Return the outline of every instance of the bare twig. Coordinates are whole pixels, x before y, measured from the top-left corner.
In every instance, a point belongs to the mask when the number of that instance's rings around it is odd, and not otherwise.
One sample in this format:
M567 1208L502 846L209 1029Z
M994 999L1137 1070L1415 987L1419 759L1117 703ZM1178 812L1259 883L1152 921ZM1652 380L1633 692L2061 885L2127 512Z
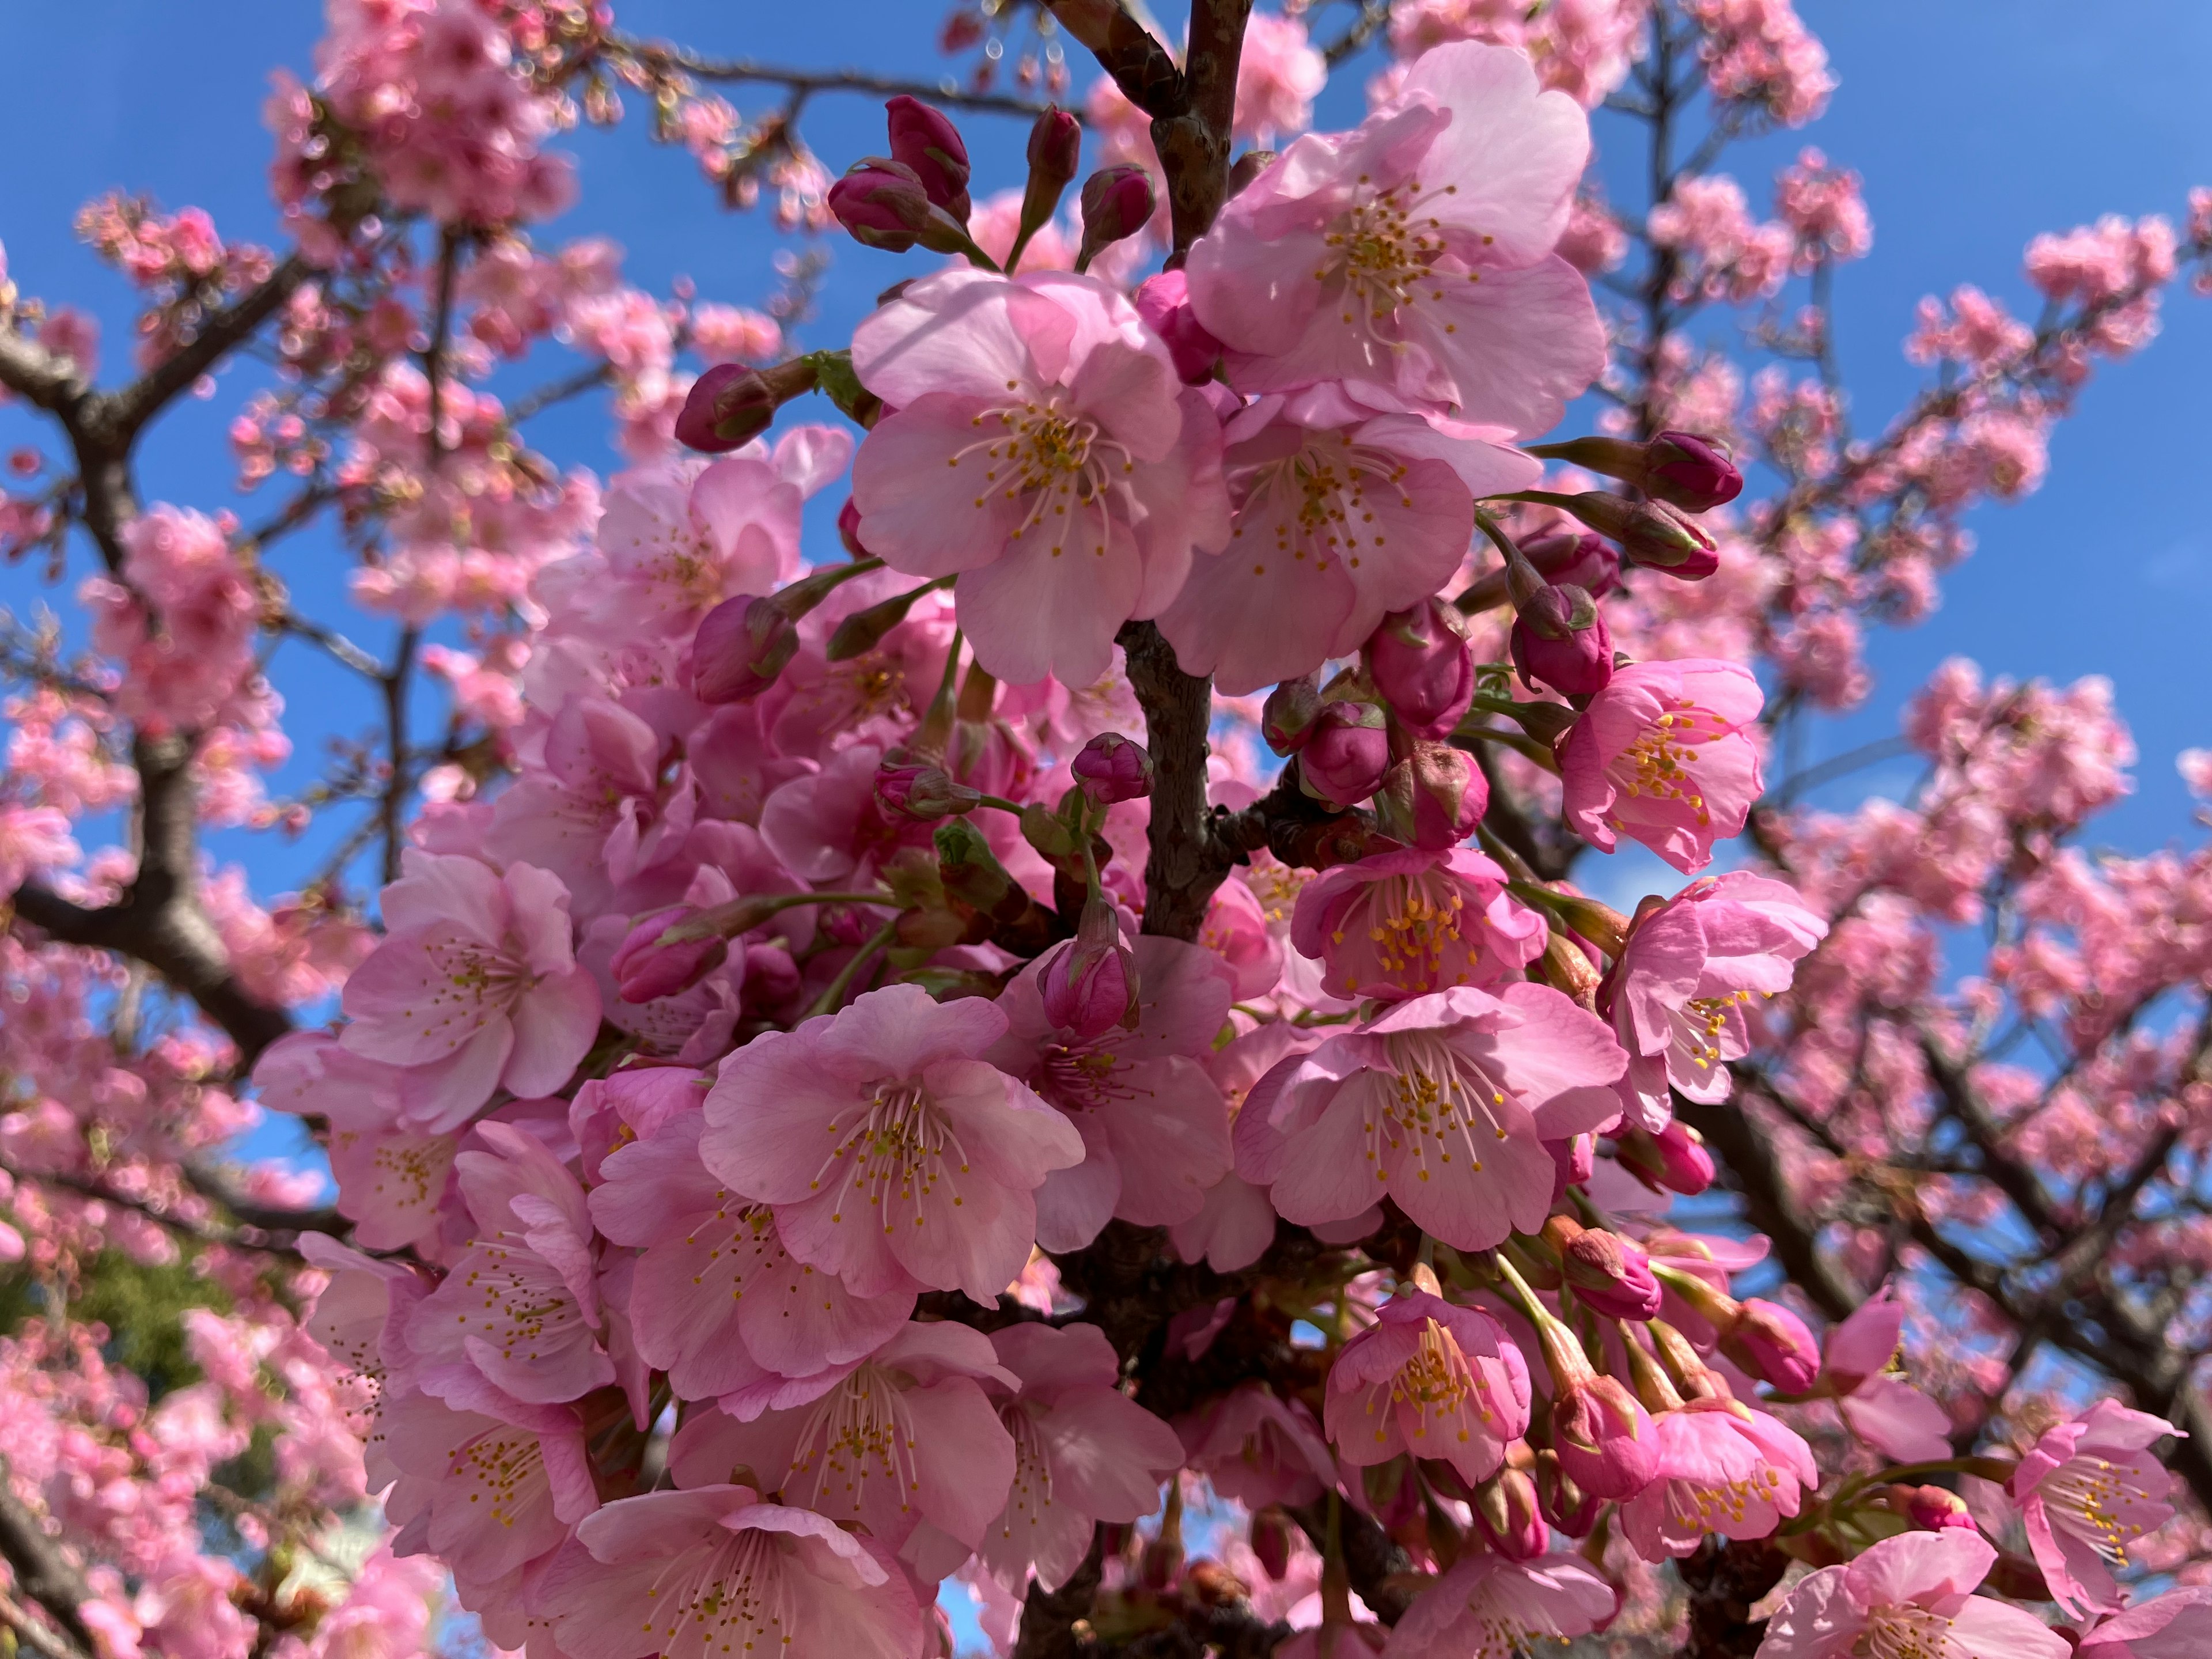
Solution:
M944 106L978 112L1034 117L1051 106L1044 102L1009 94L963 91L950 76L936 82L905 79L860 70L806 70L769 64L750 58L712 58L676 46L617 36L610 40L610 47L650 70L679 72L706 82L775 84L807 97L817 94L852 93L884 96L909 95Z

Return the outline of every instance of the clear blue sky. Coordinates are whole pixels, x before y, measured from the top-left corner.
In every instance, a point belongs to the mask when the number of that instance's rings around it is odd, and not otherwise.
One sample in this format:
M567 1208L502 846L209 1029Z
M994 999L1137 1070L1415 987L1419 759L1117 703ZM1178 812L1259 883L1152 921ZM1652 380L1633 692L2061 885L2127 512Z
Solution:
M1877 229L1874 252L1838 285L1841 349L1861 428L1876 427L1917 382L1899 350L1918 297L1972 280L2033 314L2018 270L2026 240L2108 212L2178 211L2190 184L2212 181L2212 131L2202 119L2202 89L2212 62L2212 9L2197 0L2146 0L2094 10L2051 0L1801 0L1842 82L1828 116L1807 131L1765 141L1733 165L1760 207L1772 167L1808 141L1863 173ZM1978 514L1982 551L1947 582L1943 610L1920 629L1876 636L1877 690L1869 708L1817 734L1814 758L1893 731L1898 702L1935 662L1959 652L2013 675L2110 674L2143 750L2138 797L2106 821L2111 840L2141 849L2187 833L2187 803L2171 768L2177 750L2212 739L2199 678L2203 621L2212 607L2212 545L2200 483L2211 409L2212 303L2181 295L2169 305L2165 335L2144 357L2100 375L2057 439L2050 482L2024 505ZM10 95L0 104L0 238L23 290L100 313L111 381L127 355L128 296L70 236L70 214L88 196L113 185L209 208L227 234L272 238L259 106L272 66L306 70L321 9L301 0L227 0L214 8L142 0L12 8ZM775 241L763 216L724 214L684 154L649 145L636 109L621 129L564 141L582 163L584 201L552 234L607 233L628 247L632 277L651 289L688 273L708 297L748 301L767 291ZM766 59L936 75L934 0L793 6L627 0L617 9L626 28ZM237 370L211 404L188 404L164 419L145 453L146 495L252 517L268 507L234 497L222 428L253 370ZM298 787L321 764L324 737L367 729L370 705L337 672L289 653L278 659L298 753L277 788ZM901 263L839 240L813 343L839 338ZM881 145L880 114L868 100L825 97L808 112L807 134L832 167ZM330 616L344 571L331 544L307 536L284 544L275 562L305 604ZM603 415L581 407L546 420L532 435L558 459L612 469ZM222 855L250 860L264 893L308 869L320 832L295 850L263 838L223 837ZM1017 183L1020 123L964 117L985 186ZM1325 125L1356 119L1364 70L1342 76L1322 108ZM36 574L0 569L0 602L27 609ZM32 430L18 409L0 411L0 447ZM1895 770L1829 793L1904 785Z

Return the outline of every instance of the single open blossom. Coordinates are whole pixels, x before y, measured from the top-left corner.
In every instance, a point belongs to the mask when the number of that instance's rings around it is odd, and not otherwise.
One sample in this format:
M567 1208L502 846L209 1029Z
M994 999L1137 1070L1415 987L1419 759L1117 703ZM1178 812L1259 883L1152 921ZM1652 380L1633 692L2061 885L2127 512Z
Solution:
M585 613L595 627L624 635L637 632L642 619L672 638L689 635L704 612L737 592L766 593L799 574L799 528L804 492L771 461L748 453L718 461L702 469L694 465L642 467L617 477L608 489L597 539L609 580L583 594Z
M2161 1437L2183 1432L2164 1419L2104 1398L2082 1415L2048 1429L2023 1458L2008 1484L2008 1494L2020 1508L2032 1550L2056 1601L2075 1616L2087 1609L2112 1610L2119 1605L2119 1587L2112 1570L2130 1565L2130 1548L2174 1514L2168 1498L2173 1478L2148 1449Z
M1115 1215L1144 1227L1182 1223L1199 1212L1207 1191L1229 1173L1232 1161L1226 1104L1206 1064L1234 996L1229 969L1211 951L1173 939L1142 935L1133 950L1138 988L1134 1029L1114 1022L1088 1038L1053 1024L1044 988L1048 962L1034 963L1012 981L994 1006L1006 1016L1006 1034L983 1057L1066 1116L1081 1135L1085 1152L1080 1164L1053 1170L1036 1194L1038 1241L1050 1250L1080 1249Z
M1035 1191L1050 1171L1081 1162L1085 1147L1076 1128L1025 1086L980 1059L1007 1031L1007 1016L994 1004L974 999L939 1005L918 986L896 985L866 994L836 1015L816 1017L791 1032L764 1034L730 1057L708 1097L700 1152L708 1168L738 1194L772 1206L781 1241L799 1261L837 1274L856 1296L873 1297L923 1288L958 1289L988 1304L1023 1267L1036 1235Z
M1291 940L1299 953L1326 963L1322 988L1335 996L1403 999L1462 986L1489 987L1510 978L1543 952L1548 934L1543 916L1506 894L1506 873L1493 860L1472 849L1408 849L1373 855L1325 872L1299 893L1291 922Z
M1826 1334L1820 1379L1850 1431L1896 1463L1936 1460L1951 1455L1949 1413L1891 1370L1897 1355L1905 1310L1885 1285Z
M1504 429L1364 408L1333 385L1261 398L1228 422L1224 469L1236 514L1227 546L1200 554L1181 593L1159 622L1187 672L1213 674L1221 690L1240 694L1302 675L1357 650L1386 615L1417 605L1453 578L1472 532L1474 499L1533 485L1541 464L1504 444Z
M1020 1378L1020 1391L1000 1403L1000 1417L1014 1440L1017 1466L1005 1509L987 1530L980 1559L1001 1583L1018 1589L1030 1565L1047 1590L1059 1588L1083 1561L1097 1521L1133 1522L1158 1508L1160 1482L1184 1460L1182 1444L1172 1428L1119 1392L1119 1360L1098 1327L1080 1323L1061 1328L1023 1322L1002 1328L990 1339L1000 1364Z
M1625 1060L1603 1024L1556 990L1523 981L1492 993L1462 988L1396 1004L1369 1025L1281 1063L1252 1091L1234 1127L1239 1174L1269 1187L1279 1212L1304 1225L1350 1219L1388 1194L1425 1231L1459 1249L1492 1249L1513 1231L1535 1232L1549 1210L1554 1166L1543 1144L1601 1127L1620 1112L1611 1086Z
M589 1204L595 1225L613 1243L642 1248L631 1283L629 1312L639 1352L684 1400L775 1395L778 1382L828 1386L837 1371L872 1352L899 1328L913 1309L912 1291L858 1297L835 1274L795 1261L785 1248L768 1206L747 1202L705 1168L698 1152L704 1116L696 1109L606 1156Z
M1425 1291L1400 1293L1377 1309L1376 1322L1346 1342L1329 1373L1323 1420L1344 1461L1358 1468L1385 1462L1402 1453L1448 1462L1469 1485L1488 1478L1503 1464L1505 1446L1527 1431L1532 1391L1527 1362L1495 1316L1481 1307L1459 1307Z
M478 1392L474 1375L519 1400L538 1404L573 1400L615 1379L615 1367L599 1341L602 1319L595 1274L592 1226L585 1194L568 1170L532 1136L506 1123L485 1122L476 1132L492 1150L463 1152L455 1161L461 1188L476 1225L476 1238L441 1285L410 1316L407 1341L425 1364L424 1389L459 1405Z
M1596 1631L1613 1617L1620 1598L1612 1584L1585 1562L1571 1554L1549 1554L1522 1561L1469 1550L1411 1602L1382 1648L1383 1659L1502 1659Z
M860 325L854 337L854 368L866 387L897 410L877 423L860 448L853 475L863 543L895 569L925 577L952 575L961 623L984 666L1004 681L1023 684L1052 674L1066 684L1089 684L1106 673L1115 633L1126 620L1157 616L1184 586L1194 548L1218 549L1229 536L1218 422L1204 397L1182 386L1167 349L1150 333L1128 301L1100 280L1065 272L1035 272L1011 279L961 268L921 279Z
M1637 922L1606 990L1606 1007L1630 1062L1620 1091L1632 1119L1656 1133L1672 1119L1670 1087L1692 1100L1712 1104L1726 1099L1732 1085L1726 1063L1749 1052L1750 1036L1742 1011L1754 995L1771 996L1790 988L1795 963L1826 935L1827 927L1787 884L1743 871L1698 880Z
M580 1422L568 1407L523 1405L488 1389L472 1409L457 1409L419 1392L386 1400L379 1426L398 1477L386 1500L386 1517L400 1528L392 1547L396 1554L435 1553L462 1582L484 1585L506 1578L558 1547L572 1526L598 1506Z
M2176 1589L2136 1604L2109 1618L2094 1616L2080 1632L2079 1659L2203 1659L2212 1651L2212 1587L2197 1585Z
M1841 1659L1849 1655L1942 1656L1943 1659L2067 1659L2073 1644L2025 1609L1972 1593L1987 1576L1998 1552L1973 1533L1948 1528L1936 1532L1912 1531L1876 1542L1849 1565L1820 1568L1800 1581L1770 1620L1758 1659Z
M1506 48L1462 41L1431 50L1406 75L1396 99L1353 132L1301 137L1228 204L1187 261L1191 301L1201 324L1231 349L1231 380L1246 392L1285 390L1328 380L1365 380L1412 400L1455 406L1462 418L1528 434L1547 430L1604 366L1604 336L1583 278L1554 252L1589 152L1587 118L1565 94L1540 92L1528 57Z
M1730 1399L1700 1399L1653 1419L1658 1443L1657 1479L1620 1508L1623 1531L1646 1560L1686 1554L1710 1532L1732 1538L1765 1538L1799 1510L1804 1493L1817 1486L1820 1476L1808 1445L1778 1419Z
M912 1659L921 1640L922 1619L907 1578L869 1543L808 1510L760 1502L747 1486L708 1486L690 1490L654 1492L606 1505L582 1522L532 1588L532 1610L550 1623L561 1652L577 1659L724 1659L724 1656L817 1651L852 1659Z
M989 1340L979 1332L949 1322L906 1324L864 1360L847 1366L834 1387L816 1401L742 1421L720 1411L690 1414L671 1447L670 1467L679 1485L695 1486L727 1480L737 1468L750 1469L769 1495L842 1522L856 1522L888 1549L898 1552L926 1522L947 1571L975 1550L1003 1507L1014 1474L1014 1445L979 1378L1016 1389L1019 1379L999 1364Z
M385 889L381 901L387 936L347 980L343 1003L349 1019L340 1040L354 1054L409 1069L399 1083L407 1115L427 1131L455 1127L501 1086L521 1098L550 1095L565 1084L597 1034L600 1004L594 981L573 957L568 894L556 877L528 864L512 865L503 874L473 857L409 851L401 879Z
M1620 834L1643 843L1685 873L1694 873L1709 863L1714 841L1739 834L1762 786L1759 738L1755 729L1764 698L1754 676L1740 664L1715 659L1692 659L1637 664L1620 669L1591 702L1565 740L1560 755L1566 821L1589 844L1611 852Z

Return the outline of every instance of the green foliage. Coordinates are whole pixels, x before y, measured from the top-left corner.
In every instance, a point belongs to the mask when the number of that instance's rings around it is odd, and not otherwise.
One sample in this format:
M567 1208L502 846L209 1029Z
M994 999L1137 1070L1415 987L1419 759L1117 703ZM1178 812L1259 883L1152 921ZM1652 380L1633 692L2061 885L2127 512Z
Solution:
M145 1382L150 1401L199 1380L202 1373L188 1355L181 1317L187 1310L201 1307L228 1313L233 1302L221 1285L199 1274L191 1255L165 1265L144 1265L112 1249L81 1261L65 1315L76 1323L102 1323L109 1332L101 1353L110 1365L135 1373ZM18 1266L0 1275L0 1334L12 1334L31 1320L51 1316L53 1284Z

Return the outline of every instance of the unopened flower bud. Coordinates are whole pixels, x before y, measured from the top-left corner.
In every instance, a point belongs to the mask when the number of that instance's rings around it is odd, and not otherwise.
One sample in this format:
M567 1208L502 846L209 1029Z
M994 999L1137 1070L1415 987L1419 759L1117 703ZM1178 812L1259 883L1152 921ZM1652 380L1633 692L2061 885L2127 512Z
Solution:
M1903 1495L1902 1511L1916 1528L1936 1530L1955 1528L1972 1531L1976 1530L1976 1523L1960 1496L1942 1487L1929 1486L1921 1486L1893 1488L1893 1493Z
M968 190L971 167L964 143L951 119L942 112L903 94L886 102L889 142L892 158L915 173L931 203L964 224L971 211Z
M1044 959L1038 986L1046 1018L1077 1042L1088 1042L1127 1022L1136 1006L1137 975L1133 957L1121 943L1119 919L1110 904L1096 894L1085 902L1075 939L1059 944Z
M1323 706L1299 755L1302 782L1309 793L1346 806L1371 796L1380 786L1390 762L1385 710L1373 703L1336 701Z
M927 823L973 810L981 801L981 793L955 780L936 765L885 762L876 773L874 793L878 803L888 816Z
M1151 220L1155 208L1155 190L1149 173L1139 164L1121 163L1101 168L1085 182L1080 197L1083 232L1076 268L1084 270L1103 247L1140 232Z
M1693 513L1705 512L1736 498L1743 480L1726 447L1715 440L1672 430L1660 433L1648 442L1596 436L1534 447L1530 452L1542 458L1559 459L1633 484L1655 498Z
M677 441L692 450L720 454L741 447L768 428L782 403L812 388L818 375L814 361L802 357L763 371L729 363L710 367L694 382L673 428Z
M1376 688L1409 732L1425 738L1443 738L1453 729L1470 705L1475 684L1474 654L1467 637L1465 621L1453 605L1433 595L1413 607L1387 615L1364 647L1369 672Z
M1663 1320L1652 1320L1644 1326L1653 1341L1663 1374L1686 1399L1729 1399L1734 1396L1726 1380L1707 1363L1693 1344L1682 1332Z
M1021 208L1020 233L1026 238L1053 219L1064 191L1075 177L1079 166L1081 125L1073 113L1051 106L1036 118L1027 143L1029 173Z
M1810 1390L1820 1372L1820 1351L1806 1323L1784 1306L1754 1297L1741 1303L1735 1322L1722 1331L1721 1344L1723 1352L1747 1371L1777 1389L1791 1394Z
M1271 750L1279 756L1286 757L1302 749L1309 739L1322 708L1318 676L1312 674L1279 684L1264 702L1261 714L1261 734Z
M800 639L796 625L784 608L769 598L740 595L716 605L700 623L691 649L692 693L702 702L719 705L755 698L772 685L799 648Z
M1255 148L1246 152L1234 161L1229 170L1225 199L1234 198L1252 183L1276 160L1279 152L1272 149Z
M1119 733L1107 732L1093 737L1075 757L1071 765L1072 776L1093 804L1105 805L1136 799L1151 793L1153 769L1152 759L1144 746Z
M1613 647L1609 629L1595 602L1585 590L1571 585L1546 585L1521 606L1509 638L1510 653L1517 672L1526 683L1546 686L1566 696L1591 696L1604 689L1613 674Z
M1618 543L1629 562L1661 570L1680 580L1692 580L1709 576L1718 568L1717 544L1702 527L1672 507L1654 501L1634 501L1607 492L1587 492L1570 497L1549 497L1592 529Z
M1638 1127L1626 1129L1615 1138L1619 1161L1649 1188L1694 1196L1708 1189L1716 1176L1716 1165L1696 1132L1677 1120L1656 1134Z
M1472 1510L1478 1528L1497 1553L1514 1561L1529 1561L1546 1553L1549 1545L1549 1532L1541 1513L1535 1483L1528 1474L1508 1465L1475 1489Z
M1619 1378L1585 1368L1555 1394L1553 1413L1553 1444L1567 1479L1594 1500L1625 1500L1642 1492L1657 1475L1659 1454L1657 1432L1644 1407Z
M1139 288L1133 300L1140 317L1168 347L1180 378L1187 384L1201 385L1211 379L1224 349L1220 341L1200 323L1188 299L1188 279L1183 270L1176 270L1152 276Z
M1642 1321L1655 1316L1660 1310L1662 1293L1642 1246L1603 1229L1586 1229L1566 1242L1561 1249L1563 1279L1577 1299L1603 1316Z
M1621 562L1619 550L1601 537L1589 532L1547 537L1526 544L1522 550L1532 563L1552 581L1559 585L1579 586L1600 601L1620 589Z
M662 944L662 934L698 914L691 906L676 906L647 915L633 927L615 951L610 966L623 1002L638 1004L675 994L693 985L726 959L727 939L717 936Z
M915 169L898 161L871 157L859 162L832 186L827 200L833 214L857 241L889 252L903 252L918 245L933 252L952 253L966 252L973 246L961 222L933 202Z
M1488 806L1488 781L1467 753L1447 744L1417 739L1408 757L1390 764L1376 799L1378 822L1383 832L1408 845L1429 850L1455 847L1474 832Z
M1552 1527L1569 1536L1579 1538L1587 1535L1595 1522L1600 1501L1584 1492L1566 1473L1559 1454L1548 1447L1535 1452L1535 1481L1540 1513Z

